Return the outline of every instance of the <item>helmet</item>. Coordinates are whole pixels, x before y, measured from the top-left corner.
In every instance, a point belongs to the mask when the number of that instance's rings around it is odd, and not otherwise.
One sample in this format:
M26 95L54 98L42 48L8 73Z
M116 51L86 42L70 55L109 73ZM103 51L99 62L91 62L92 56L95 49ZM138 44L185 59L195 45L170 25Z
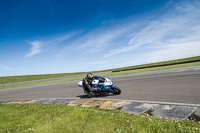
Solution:
M93 77L92 73L88 73L87 76L88 79L92 79Z

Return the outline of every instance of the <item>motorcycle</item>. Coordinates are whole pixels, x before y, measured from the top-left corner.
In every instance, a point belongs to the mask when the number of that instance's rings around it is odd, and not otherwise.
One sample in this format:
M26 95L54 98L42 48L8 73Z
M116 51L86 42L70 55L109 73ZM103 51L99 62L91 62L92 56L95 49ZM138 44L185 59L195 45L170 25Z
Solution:
M95 79L92 81L92 85L91 86L95 88L96 91L89 92L89 93L85 91L83 92L87 94L89 98L99 95L107 93L108 95L108 93L112 93L118 95L121 93L121 89L113 84L112 80L108 77L104 77L105 80L103 81L99 79ZM79 87L82 87L83 89L83 80L82 80L78 82Z

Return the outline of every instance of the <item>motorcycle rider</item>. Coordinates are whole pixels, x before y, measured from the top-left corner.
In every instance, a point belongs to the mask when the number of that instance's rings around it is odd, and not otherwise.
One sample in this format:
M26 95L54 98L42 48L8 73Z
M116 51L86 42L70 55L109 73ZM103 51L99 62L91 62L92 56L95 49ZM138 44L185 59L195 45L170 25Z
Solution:
M97 90L101 88L96 88L92 87L92 81L95 79L100 79L101 82L104 82L105 80L106 79L100 76L93 76L93 74L92 73L88 73L86 76L86 77L83 78L83 87L84 91L85 91L89 94L91 92L97 91Z

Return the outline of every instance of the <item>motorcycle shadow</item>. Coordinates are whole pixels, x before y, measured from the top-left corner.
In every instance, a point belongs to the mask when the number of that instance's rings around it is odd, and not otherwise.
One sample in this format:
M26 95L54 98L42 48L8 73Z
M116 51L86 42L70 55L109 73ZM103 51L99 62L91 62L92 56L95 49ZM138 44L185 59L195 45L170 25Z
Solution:
M101 95L96 95L92 98L99 98L111 96L116 96L113 94L99 94ZM76 97L83 98L87 98L89 97L85 94L84 95L80 95Z

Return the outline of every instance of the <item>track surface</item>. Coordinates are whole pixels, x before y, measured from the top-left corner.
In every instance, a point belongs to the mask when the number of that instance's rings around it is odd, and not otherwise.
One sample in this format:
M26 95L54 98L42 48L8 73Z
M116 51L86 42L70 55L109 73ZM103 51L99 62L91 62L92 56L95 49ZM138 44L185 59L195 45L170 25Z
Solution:
M121 88L122 92L120 95L105 95L96 98L111 99L115 99L138 100L147 101L168 102L181 103L200 104L200 70L193 70L191 71L180 72L166 73L168 72L160 73L145 73L140 75L136 74L132 74L119 76L115 76L111 77L115 85ZM0 100L15 100L25 99L48 98L88 98L83 92L82 88L78 87L77 81L69 81L67 82L58 83L43 85L33 86L27 87L15 88L0 90Z

